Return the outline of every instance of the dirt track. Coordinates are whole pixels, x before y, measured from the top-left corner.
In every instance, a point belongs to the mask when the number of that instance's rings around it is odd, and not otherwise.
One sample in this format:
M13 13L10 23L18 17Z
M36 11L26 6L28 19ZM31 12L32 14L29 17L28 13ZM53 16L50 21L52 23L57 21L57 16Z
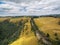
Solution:
M39 30L34 21L32 17L30 22L32 27L35 34L35 35L40 42L41 40L44 44L48 45L52 45L52 44L42 31Z

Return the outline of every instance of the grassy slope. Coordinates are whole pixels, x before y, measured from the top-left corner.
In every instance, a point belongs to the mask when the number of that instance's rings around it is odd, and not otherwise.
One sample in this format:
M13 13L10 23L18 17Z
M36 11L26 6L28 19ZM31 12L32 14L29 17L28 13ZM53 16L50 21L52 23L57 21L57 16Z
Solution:
M58 23L60 19L60 18L47 17L43 17L35 19L34 19L36 24L39 28L39 30L40 28L42 32L43 31L46 35L48 33L49 34L51 39L55 40L55 38L54 34L57 33L58 35L59 40L60 38L60 25Z
M35 37L33 32L31 30L30 19L29 19L27 23L26 23L24 28L22 32L21 30L21 33L20 38L16 40L16 41L11 44L12 45L34 45L32 44L37 45L37 41L36 37Z
M38 41L37 38L35 37L34 32L31 31L31 24L30 24L30 18L23 17L23 18L0 18L0 21L2 23L1 25L2 25L3 28L2 30L3 30L3 34L2 37L5 36L6 38L3 39L1 42L2 42L1 45L33 45L34 44L34 45L38 45ZM22 21L23 24L22 25L19 25L19 22L21 22L21 20L24 20ZM22 26L24 24L24 26L21 32L21 31L20 26ZM12 23L12 26L13 28L11 28L9 27L11 24ZM13 23L16 27L13 27ZM19 31L21 31L20 35L19 35ZM7 20L6 24L4 21L6 21ZM14 33L10 35L10 33ZM26 20L28 20L27 23ZM6 37L5 35L7 35ZM7 36L9 36L8 38ZM24 22L25 22L25 25ZM18 27L19 26L19 28ZM15 30L15 29L17 29ZM6 31L4 32L4 31ZM8 35L9 34L9 35ZM10 35L10 36L9 35ZM8 44L9 43L9 44Z
M14 27L14 29L8 28L10 29L6 28L9 26L7 25L11 23L3 24L4 29L10 30L8 29L14 30L18 33L12 33L14 34L9 37L15 37L18 36L17 40L16 38L14 42L11 41L15 38L9 38L8 36L9 40L8 39L4 39L3 43L4 42L6 42L8 40L10 43L7 45L38 45L38 41L36 35L35 37L34 32L31 31L31 29L30 18L26 18L25 17L21 18L0 18L0 22L2 22L7 19L11 19L8 21L13 23L14 24L15 24L16 27ZM34 19L36 24L38 27L38 28L42 29L40 30L43 31L46 35L48 33L49 34L51 39L55 40L55 38L54 34L57 33L58 34L58 38L60 38L60 25L58 25L58 21L60 20L59 18L47 17L40 17L42 18L38 18ZM24 26L22 30L21 32L20 26L23 26L18 24L21 20L22 18L23 22L25 22ZM11 33L12 31L11 32L9 31L8 30L7 34ZM21 33L18 35L20 29ZM6 32L7 31L3 32L6 33ZM28 20L27 22L25 21ZM19 25L19 30L18 28ZM0 44L3 45L5 44ZM42 45L41 43L40 45ZM15 29L16 28L16 31ZM4 30L3 29L3 31L4 31ZM14 35L15 35L16 36L14 36Z

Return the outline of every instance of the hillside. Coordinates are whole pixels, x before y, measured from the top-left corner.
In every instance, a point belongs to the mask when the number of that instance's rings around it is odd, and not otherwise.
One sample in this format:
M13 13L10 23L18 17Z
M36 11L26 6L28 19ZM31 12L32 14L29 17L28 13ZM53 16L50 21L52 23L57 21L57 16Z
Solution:
M59 45L60 43L60 18L48 17L40 17L36 18L28 17L13 17L15 18L11 17L1 17L0 20L0 41L1 39L0 44L3 45L47 45L45 44L51 45ZM50 44L50 43L51 43L52 44Z

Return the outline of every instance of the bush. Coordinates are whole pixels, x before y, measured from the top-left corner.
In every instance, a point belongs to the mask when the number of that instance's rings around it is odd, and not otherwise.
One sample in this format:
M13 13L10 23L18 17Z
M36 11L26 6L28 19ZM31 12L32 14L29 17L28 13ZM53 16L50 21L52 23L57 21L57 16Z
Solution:
M47 37L51 37L50 36L47 32Z
M57 36L57 33L53 34L56 36Z
M60 21L59 20L58 25L60 25Z

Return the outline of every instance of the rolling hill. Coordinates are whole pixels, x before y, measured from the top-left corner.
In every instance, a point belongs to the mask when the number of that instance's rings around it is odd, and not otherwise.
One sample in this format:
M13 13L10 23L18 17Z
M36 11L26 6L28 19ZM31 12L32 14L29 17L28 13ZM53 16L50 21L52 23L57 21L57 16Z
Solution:
M36 17L38 18L32 17L0 17L0 41L1 39L0 44L3 45L59 45L60 43L60 18L50 17Z

